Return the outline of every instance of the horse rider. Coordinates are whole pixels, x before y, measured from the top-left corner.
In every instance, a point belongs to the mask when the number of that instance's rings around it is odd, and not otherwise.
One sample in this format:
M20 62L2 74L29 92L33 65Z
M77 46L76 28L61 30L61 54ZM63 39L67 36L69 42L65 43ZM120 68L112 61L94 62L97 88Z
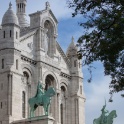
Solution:
M106 103L101 110L102 112L101 119L101 123L99 124L103 124L107 122L107 118L109 111L105 109L106 105Z
M39 99L43 94L44 94L42 85L40 81L38 81L37 90L35 97Z

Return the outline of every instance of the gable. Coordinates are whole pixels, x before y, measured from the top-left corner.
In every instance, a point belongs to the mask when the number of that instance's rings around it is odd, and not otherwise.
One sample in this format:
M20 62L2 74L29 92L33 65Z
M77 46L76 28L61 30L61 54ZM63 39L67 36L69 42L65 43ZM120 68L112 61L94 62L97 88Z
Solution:
M33 31L32 31L24 35L20 38L21 50L22 54L26 56L31 56L31 57L35 56L35 52L36 48L35 49L36 44L35 46L35 39L34 41L35 37L36 30L35 30Z
M69 73L70 63L70 61L69 60L60 46L58 42L56 42L57 53L55 54L58 54L60 57L60 65L63 72L64 70L65 73ZM65 72L66 70L67 72Z

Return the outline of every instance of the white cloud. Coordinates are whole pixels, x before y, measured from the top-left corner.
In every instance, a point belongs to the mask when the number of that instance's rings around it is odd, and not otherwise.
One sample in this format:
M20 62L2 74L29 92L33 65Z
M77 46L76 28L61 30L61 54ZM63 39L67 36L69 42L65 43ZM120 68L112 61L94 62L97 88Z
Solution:
M53 12L58 20L63 19L65 19L66 17L66 19L71 17L72 9L69 9L67 4L66 1L67 0L60 0L62 1L58 0L29 0L27 2L26 10L28 21L29 19L28 14L29 14L45 9L45 2L48 1L50 3L50 7ZM5 0L5 2L4 0L0 6L0 21L2 17L5 12L5 10L6 12L9 6L9 2L10 2L9 0ZM13 9L15 12L16 14L16 4L15 0L11 0L11 2L13 5Z
M107 77L105 77L101 74L103 74L103 70L101 73L101 68L98 69L100 70L94 70L95 74L93 74L95 78L95 82L94 80L91 84L84 84L84 86L86 97L86 124L93 124L93 119L97 118L99 117L101 113L101 109L104 104L104 98L105 96L107 102L109 98L109 91L108 86L110 79ZM69 19L71 16L71 12L72 10L67 8L66 0L48 0L50 2L51 8L51 9L55 15L58 20L65 19ZM113 124L123 124L124 122L124 108L123 104L124 102L124 98L122 98L121 99L120 94L116 94L115 96L114 94L114 102L110 103L107 103L107 109L110 111L114 109L118 112L117 113L118 117L115 119ZM45 7L45 3L47 0L28 0L27 9L27 14L33 13L37 11L43 10ZM68 33L65 29L65 34L68 34L63 36L60 34L59 34L61 38L62 41L70 42L71 42L71 37L74 36L76 41L81 34L82 36L82 34L81 30L77 29L75 31L69 32ZM2 3L1 5L0 3L0 17L1 19L3 15L8 8L8 3L9 5L10 0L3 0ZM12 1L14 11L16 12L16 7L15 0L11 0L11 3ZM67 47L67 43L63 42L63 47ZM84 74L86 75L86 70L84 69L85 70ZM64 26L63 29L64 31ZM70 28L69 26L68 28Z

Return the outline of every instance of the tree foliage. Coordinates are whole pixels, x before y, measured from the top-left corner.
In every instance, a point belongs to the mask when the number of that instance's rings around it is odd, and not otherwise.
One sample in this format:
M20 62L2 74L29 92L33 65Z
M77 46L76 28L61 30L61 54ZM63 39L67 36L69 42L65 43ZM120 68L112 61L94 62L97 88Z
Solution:
M104 67L104 71L105 75L109 75L111 76L110 89L111 87L110 94L111 94L122 91L124 90L124 0L70 0L69 3L69 7L74 8L74 12L72 15L73 17L80 13L84 18L84 22L83 20L80 24L85 30L85 32L78 40L78 46L80 49L78 52L79 58L85 57L84 58L84 64L89 65L93 62L99 60L103 63Z

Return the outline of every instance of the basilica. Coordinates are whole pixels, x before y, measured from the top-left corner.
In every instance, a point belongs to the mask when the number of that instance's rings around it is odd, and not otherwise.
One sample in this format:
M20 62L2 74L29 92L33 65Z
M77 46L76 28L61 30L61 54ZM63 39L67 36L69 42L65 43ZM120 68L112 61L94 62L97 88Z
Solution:
M63 51L57 40L57 34L58 36L57 28L58 22L51 9L49 2L45 2L45 8L36 12L29 14L30 20L30 24L27 20L26 12L27 0L16 0L16 15L12 8L12 4L8 2L8 10L3 14L2 21L0 27L0 124L8 124L16 122L18 120L24 120L29 118L30 107L28 103L29 98L33 97L36 93L38 82L39 80L44 90L46 90L50 87L55 87L56 95L52 98L51 105L49 109L49 113L54 119L54 124L85 124L85 117L84 110L85 98L83 90L83 81L81 60L78 60L77 55L77 48L74 42L74 38L73 38L66 52ZM35 116L39 116L44 115L44 111L42 107L38 107L35 112Z

